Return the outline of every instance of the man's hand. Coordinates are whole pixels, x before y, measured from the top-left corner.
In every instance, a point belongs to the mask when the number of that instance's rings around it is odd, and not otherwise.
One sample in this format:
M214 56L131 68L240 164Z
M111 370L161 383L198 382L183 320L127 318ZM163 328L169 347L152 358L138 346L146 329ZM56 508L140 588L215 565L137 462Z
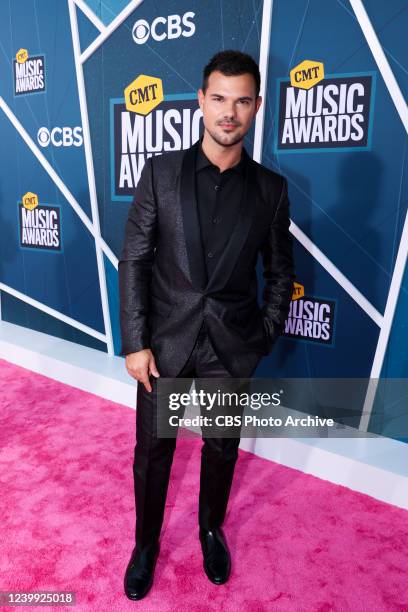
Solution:
M147 391L151 393L152 389L149 379L149 375L151 374L157 378L160 375L157 369L152 351L149 349L144 349L140 351L126 355L126 366L128 373L140 383L144 384Z

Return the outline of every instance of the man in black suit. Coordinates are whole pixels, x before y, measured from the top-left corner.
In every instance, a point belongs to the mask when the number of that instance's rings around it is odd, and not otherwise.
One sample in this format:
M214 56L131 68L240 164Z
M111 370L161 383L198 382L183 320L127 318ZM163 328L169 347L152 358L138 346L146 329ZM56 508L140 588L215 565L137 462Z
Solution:
M149 158L144 166L129 212L119 269L122 351L129 374L138 380L136 442L133 466L136 510L136 543L125 574L125 593L131 599L142 599L151 587L159 549L159 540L176 438L157 437L157 377L250 378L263 355L269 354L284 325L292 295L294 272L286 179L252 160L243 147L243 141L261 104L259 68L251 56L235 51L224 51L215 55L204 69L202 89L197 94L203 115L204 135L189 149ZM199 502L199 533L206 575L215 584L225 583L230 573L230 555L222 528L238 453L239 438L203 438ZM265 282L262 308L258 307L256 265L259 252L262 256Z

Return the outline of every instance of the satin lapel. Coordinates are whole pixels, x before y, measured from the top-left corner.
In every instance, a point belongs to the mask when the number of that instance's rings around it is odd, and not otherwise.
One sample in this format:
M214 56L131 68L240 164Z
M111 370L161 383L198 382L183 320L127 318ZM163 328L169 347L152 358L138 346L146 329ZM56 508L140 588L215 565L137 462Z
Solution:
M183 157L180 179L180 203L181 207L185 240L191 280L193 287L198 291L203 291L207 281L207 276L201 237L197 202L196 197L196 174L195 170L196 158L199 142L198 140L193 146L187 149Z
M206 291L216 292L222 289L226 284L232 272L238 256L244 244L249 232L254 216L255 206L254 171L252 161L244 149L246 160L244 187L240 205L239 216L226 247L206 287ZM224 231L228 231L227 227Z

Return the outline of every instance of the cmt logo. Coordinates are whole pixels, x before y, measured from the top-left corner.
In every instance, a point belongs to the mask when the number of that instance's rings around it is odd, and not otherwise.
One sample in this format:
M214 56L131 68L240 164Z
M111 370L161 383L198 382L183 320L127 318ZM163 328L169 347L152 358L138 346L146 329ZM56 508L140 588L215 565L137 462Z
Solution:
M124 94L126 106L126 110L146 116L164 100L162 81L160 78L153 77L145 75L140 75L124 89Z
M299 283L295 282L294 281L293 286L292 300L296 300L304 296L305 295L304 290L304 286Z
M22 202L24 207L28 210L32 210L37 207L39 203L37 194L36 194L32 192L27 192L22 198Z
M292 86L304 89L309 89L324 79L324 65L320 62L314 62L309 60L305 60L295 67L290 72L290 81Z
M50 130L46 127L39 128L37 135L38 144L45 148L51 144L56 147L69 147L73 146L78 147L82 146L83 143L82 128L79 126L73 128L69 127L55 127Z
M25 49L21 48L16 54L16 61L21 64L25 62L28 58L28 53L27 49Z
M190 37L194 35L195 31L195 25L193 21L195 13L190 11L183 14L182 16L175 14L164 17L160 16L155 18L150 25L145 19L140 19L135 22L132 31L132 35L133 39L136 44L145 44L151 35L154 41L160 42L166 39L176 39L181 36Z

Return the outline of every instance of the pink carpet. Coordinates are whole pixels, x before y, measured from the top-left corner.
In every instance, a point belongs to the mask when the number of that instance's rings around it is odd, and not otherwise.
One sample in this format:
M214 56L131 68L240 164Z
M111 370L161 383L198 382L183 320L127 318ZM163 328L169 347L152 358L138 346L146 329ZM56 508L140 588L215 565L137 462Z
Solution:
M178 439L162 537L162 547L151 592L141 602L129 602L123 592L123 574L133 546L134 521L132 467L135 429L135 411L0 360L1 448L0 452L1 482L0 590L75 590L78 610L117 611L136 609L149 612L262 611L318 612L339 611L366 612L408 610L407 574L408 566L408 513L367 496L240 451L226 523L224 528L232 553L232 575L227 585L213 586L203 572L197 524L200 440Z

